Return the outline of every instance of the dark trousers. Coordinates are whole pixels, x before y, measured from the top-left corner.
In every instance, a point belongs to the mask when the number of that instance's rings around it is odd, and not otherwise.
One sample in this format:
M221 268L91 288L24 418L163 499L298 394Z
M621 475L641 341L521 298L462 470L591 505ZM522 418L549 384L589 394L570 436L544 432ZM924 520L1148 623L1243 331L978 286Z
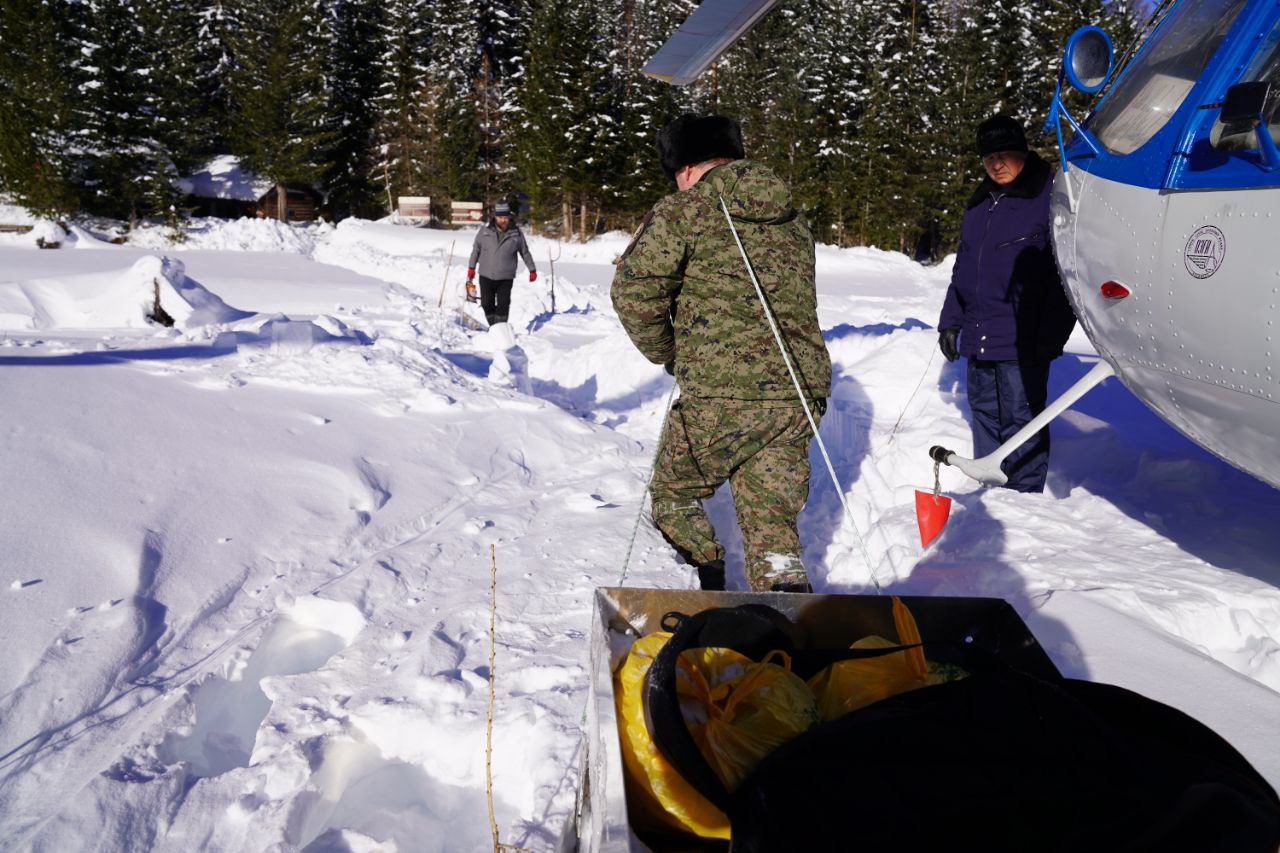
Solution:
M481 306L490 325L500 322L508 322L513 279L493 279L483 276L479 276L481 295Z
M994 451L1046 407L1049 361L985 361L969 357L967 371L968 399L971 411L974 457L980 458ZM1043 429L1004 459L1001 467L1009 479L1005 487L1024 492L1041 492L1044 488L1047 472L1050 442L1048 429Z

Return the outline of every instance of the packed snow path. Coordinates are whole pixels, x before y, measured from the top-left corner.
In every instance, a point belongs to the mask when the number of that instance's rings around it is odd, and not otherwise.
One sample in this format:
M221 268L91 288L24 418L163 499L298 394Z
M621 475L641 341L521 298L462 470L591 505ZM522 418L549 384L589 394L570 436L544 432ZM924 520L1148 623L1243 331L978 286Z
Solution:
M611 312L607 289L622 236L563 246L532 240L540 281L517 279L510 331L477 332L463 318L462 273L472 234L357 222L306 230L246 222L196 227L193 248L107 246L78 231L62 251L36 251L15 238L0 246L0 453L0 530L0 847L21 849L472 850L491 848L484 782L485 710L488 686L490 544L498 569L494 804L503 841L533 850L556 849L573 807L578 778L590 594L597 585L694 586L694 579L646 523L625 577L622 567L670 380L633 350ZM949 274L882 251L819 249L820 314L838 377L823 432L859 525L854 532L819 461L800 528L818 592L868 592L872 575L892 593L1003 596L1019 610L1066 674L1129 685L1211 721L1277 785L1280 775L1280 494L1195 448L1110 381L1055 425L1050 491L1040 497L977 489L949 470L942 484L957 500L943 538L922 557L915 528L913 490L932 486L929 444L969 447L962 369L935 355L934 321ZM135 322L151 293L190 306L174 331ZM1057 392L1087 370L1094 356L1079 336L1053 372ZM733 549L730 586L745 588L728 495L719 494L712 513ZM557 253L554 314L548 257Z

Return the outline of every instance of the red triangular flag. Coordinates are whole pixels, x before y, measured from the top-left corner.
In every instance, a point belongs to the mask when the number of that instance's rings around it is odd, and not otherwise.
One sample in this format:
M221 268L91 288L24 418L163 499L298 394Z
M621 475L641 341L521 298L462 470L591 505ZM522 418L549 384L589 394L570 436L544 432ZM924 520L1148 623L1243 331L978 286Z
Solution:
M926 547L940 534L948 519L951 505L951 498L944 496L936 496L930 491L916 490L916 511L922 547Z

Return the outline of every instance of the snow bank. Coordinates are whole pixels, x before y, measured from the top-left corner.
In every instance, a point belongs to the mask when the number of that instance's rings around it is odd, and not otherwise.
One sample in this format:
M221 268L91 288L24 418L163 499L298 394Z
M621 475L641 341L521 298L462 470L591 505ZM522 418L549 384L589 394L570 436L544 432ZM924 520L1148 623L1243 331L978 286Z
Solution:
M23 232L8 232L0 233L0 247L7 247L29 249L39 249L42 243L47 246L54 245L64 245L69 239L69 233L54 221L32 218L26 223L5 223L9 224L25 224L31 226L31 230Z
M154 250L184 249L259 252L280 252L309 255L332 228L325 222L299 224L281 223L275 219L243 218L231 221L214 218L192 218L184 224L185 238L176 242L170 240L170 228L158 226L137 229L129 235L129 245Z
M391 281L423 294L438 294L441 287L446 284L445 273L447 262L453 267L466 264L475 232L459 232L434 229L422 229L386 222L373 222L353 218L342 221L312 253L315 260ZM455 291L465 277L454 273Z
M33 225L41 220L25 208L7 201L0 197L0 225Z
M4 283L0 284L0 328L13 330L94 329L132 329L160 325L156 313L156 302L178 329L235 321L250 315L230 307L202 286L186 278L183 262L169 257L145 256L123 271Z

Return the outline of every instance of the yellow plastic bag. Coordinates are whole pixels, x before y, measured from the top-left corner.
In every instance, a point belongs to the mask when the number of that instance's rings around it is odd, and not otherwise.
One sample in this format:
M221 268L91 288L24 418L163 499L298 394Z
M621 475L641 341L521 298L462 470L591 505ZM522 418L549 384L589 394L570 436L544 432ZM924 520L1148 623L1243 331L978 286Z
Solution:
M729 649L700 648L682 652L677 662L677 692L685 722L708 763L731 791L764 756L817 721L817 703L809 687L789 670L789 660L781 654L782 666L769 660L759 663ZM646 723L643 701L644 680L651 663L672 634L660 631L637 640L614 680L622 752L634 820L684 831L703 837L729 839L729 822L723 813L695 790L657 751Z
M655 632L639 639L634 643L626 660L615 675L615 701L619 726L619 734L632 822L638 826L663 827L685 831L702 837L730 839L728 817L693 788L657 750L647 727L643 703L645 677L655 657L672 635L667 632Z
M687 661L690 693L685 693L683 684L678 684L682 710L695 741L713 769L729 791L734 791L765 756L818 722L818 710L815 696L805 682L790 671L790 661L783 652L773 652L758 664L732 650L719 648L700 648L683 653L680 659L681 669Z
M817 698L821 720L825 722L894 695L927 686L964 677L966 673L956 667L927 663L922 647L917 647L876 657L836 662L815 675L807 682ZM873 635L854 642L852 649L870 649L919 644L921 640L917 625L908 608L895 595L892 606L893 618L899 641L895 642Z

